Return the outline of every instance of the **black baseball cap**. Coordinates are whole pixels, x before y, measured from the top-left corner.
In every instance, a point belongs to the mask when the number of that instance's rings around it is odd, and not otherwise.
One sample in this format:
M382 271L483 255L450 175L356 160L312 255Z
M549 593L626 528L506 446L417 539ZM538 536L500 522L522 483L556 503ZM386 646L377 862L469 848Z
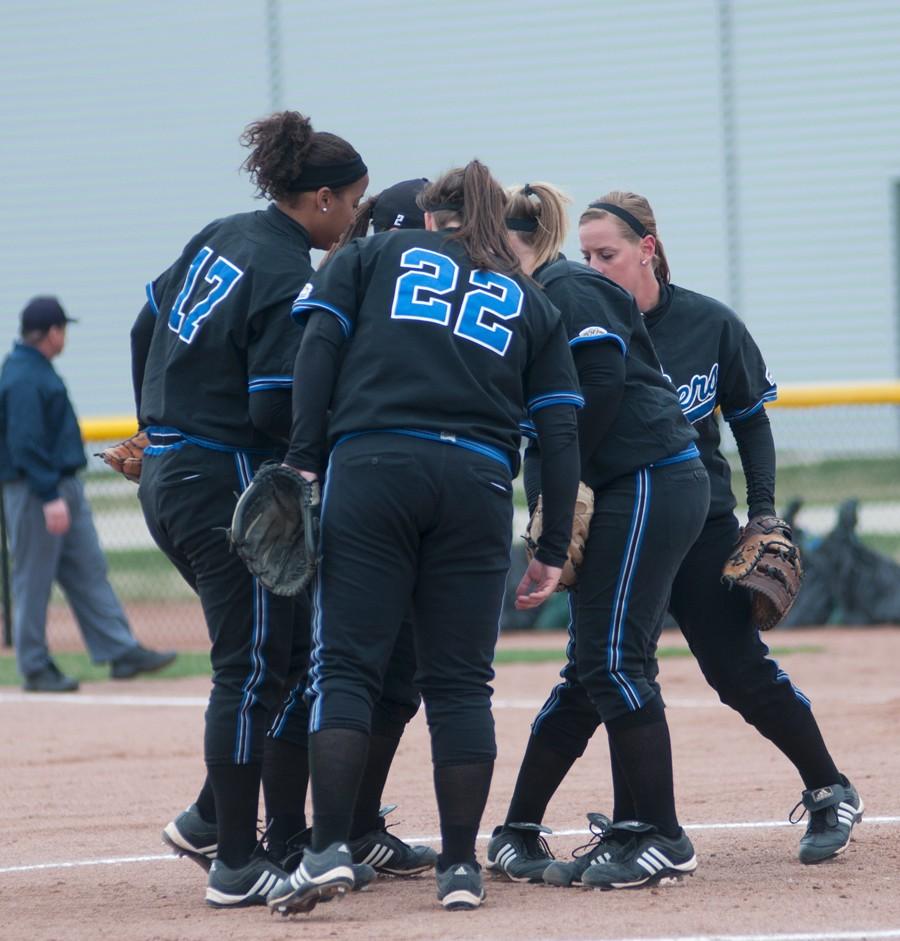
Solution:
M32 299L27 303L21 314L21 330L23 334L29 332L43 330L45 331L54 326L62 326L68 323L77 322L76 319L68 317L57 299L50 296L40 296Z
M400 182L384 190L379 194L372 215L372 222L376 234L393 228L408 229L425 229L424 213L416 201L417 196L425 187L429 181L425 177Z

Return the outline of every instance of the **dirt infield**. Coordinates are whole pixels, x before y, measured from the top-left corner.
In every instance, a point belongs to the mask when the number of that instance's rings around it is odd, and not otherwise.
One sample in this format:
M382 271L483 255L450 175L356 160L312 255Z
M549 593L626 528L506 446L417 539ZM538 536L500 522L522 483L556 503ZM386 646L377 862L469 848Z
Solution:
M487 902L474 913L444 913L435 902L433 877L377 881L370 891L317 908L311 915L287 921L258 909L218 912L203 904L204 876L195 864L167 857L158 835L164 823L193 798L203 775L199 761L206 680L137 681L88 685L72 696L28 696L12 689L0 694L3 761L0 860L0 938L39 941L199 941L237 939L481 939L523 941L541 939L756 938L760 940L900 937L900 685L900 628L776 632L773 644L819 644L825 652L791 654L781 664L809 697L838 764L852 777L866 804L866 816L845 856L816 867L803 867L795 858L802 827L786 826L787 814L799 798L800 782L784 758L710 694L690 657L662 661L662 683L669 706L680 814L695 843L700 865L695 875L676 887L613 893L522 886L487 878ZM500 754L483 831L502 819L532 716L554 681L557 664L498 667L495 706ZM397 833L432 840L437 829L425 724L419 715L402 742L385 797L399 804ZM586 810L609 811L611 802L605 736L599 735L553 801L546 822L562 834L551 839L560 855L585 841ZM562 644L558 636L504 637L503 645ZM681 638L668 634L662 643L676 645Z

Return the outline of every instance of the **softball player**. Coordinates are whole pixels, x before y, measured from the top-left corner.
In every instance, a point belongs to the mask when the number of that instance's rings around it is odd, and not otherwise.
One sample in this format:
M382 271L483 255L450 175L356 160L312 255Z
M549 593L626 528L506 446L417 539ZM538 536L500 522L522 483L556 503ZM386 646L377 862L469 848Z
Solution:
M776 399L777 390L758 348L742 321L723 303L670 283L670 272L652 209L644 196L613 191L590 205L580 218L580 241L587 264L621 285L635 297L667 373L677 388L681 407L698 432L701 456L711 479L710 511L702 532L682 564L674 581L670 608L706 678L722 700L780 749L798 770L805 787L795 811L802 807L810 818L798 852L802 863L815 863L840 853L848 846L853 826L862 818L863 803L854 787L833 763L808 701L774 660L751 621L749 594L724 588L720 576L725 561L740 536L728 463L720 449L720 430L714 411L719 407L736 440L746 479L749 517L774 514L775 447L764 403Z
M200 596L211 640L212 686L206 717L204 748L208 782L194 806L165 829L170 841L207 865L212 850L218 855L209 873L206 901L217 906L263 904L266 892L284 873L263 854L255 851L258 798L266 728L291 675L304 672L308 651L308 613L292 601L265 592L229 548L222 532L230 523L237 492L245 489L261 461L283 453L290 426L293 359L301 337L289 318L291 301L311 273L310 248L328 249L348 224L368 182L366 167L354 148L336 135L313 131L308 119L295 112L281 112L249 126L241 140L252 150L244 166L270 204L266 210L239 214L212 222L189 241L178 260L147 287L147 301L132 331L133 371L139 418L152 444L145 451L139 494L146 521L156 542ZM305 742L287 743L274 761L276 774L305 782ZM206 822L208 836L199 845L183 838L188 825ZM209 823L215 820L215 842L209 842Z
M575 411L583 401L557 312L520 271L503 227L504 193L483 165L475 161L427 186L421 197L427 231L395 231L351 242L302 290L294 306L296 316L309 318L295 368L295 419L287 462L311 478L322 474L330 448L321 519L321 562L315 595L314 646L310 676L310 744L314 842L295 872L271 891L268 905L280 911L304 910L353 884L347 843L354 801L368 742L372 709L404 615L413 609L418 677L429 725L442 840L437 873L438 896L445 908L477 908L484 896L474 840L489 789L496 749L490 703L493 653L509 558L512 511L511 480L518 468L519 418L528 408L545 445L542 460L546 506L545 527L537 554L519 586L519 605L543 602L557 584L568 545L578 474Z
M682 416L674 389L663 374L633 299L611 281L558 255L566 234L565 198L555 187L544 183L511 189L508 223L523 269L541 283L548 298L561 312L586 402L578 420L582 479L594 489L595 505L576 590L570 595L570 642L562 678L535 719L505 824L495 830L488 849L488 866L518 880L617 888L641 884L696 869L695 850L676 818L669 734L657 674L655 651L673 577L702 526L708 506L709 483L695 443L697 435ZM631 812L616 818L591 849L571 862L552 862L539 825L552 795L601 722L607 727L617 806L627 798Z

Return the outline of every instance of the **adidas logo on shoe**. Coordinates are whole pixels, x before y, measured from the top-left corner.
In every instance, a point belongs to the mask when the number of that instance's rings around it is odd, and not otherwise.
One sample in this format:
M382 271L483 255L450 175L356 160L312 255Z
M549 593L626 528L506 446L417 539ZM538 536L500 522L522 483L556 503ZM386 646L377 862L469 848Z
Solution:
M829 787L826 787L815 790L811 796L815 802L821 802L833 796L833 790Z

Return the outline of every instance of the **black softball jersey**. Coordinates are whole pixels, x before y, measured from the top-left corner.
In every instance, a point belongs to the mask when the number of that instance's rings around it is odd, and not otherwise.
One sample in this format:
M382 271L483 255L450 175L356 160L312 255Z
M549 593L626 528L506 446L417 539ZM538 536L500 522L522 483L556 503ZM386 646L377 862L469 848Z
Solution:
M275 442L251 423L250 398L255 393L291 389L294 361L302 334L290 320L291 303L312 272L309 235L303 227L272 205L265 210L234 215L212 222L188 242L179 259L147 287L147 305L156 318L143 375L139 417L155 444L186 440L212 449L269 451Z
M715 410L719 406L724 419L734 426L760 413L767 402L777 399L777 387L756 344L744 324L730 308L717 300L675 285L661 285L660 302L643 317L666 374L676 387L681 408L698 433L701 457L710 477L711 497L709 516L714 517L731 512L737 504L732 491L730 465L720 450L721 434Z

